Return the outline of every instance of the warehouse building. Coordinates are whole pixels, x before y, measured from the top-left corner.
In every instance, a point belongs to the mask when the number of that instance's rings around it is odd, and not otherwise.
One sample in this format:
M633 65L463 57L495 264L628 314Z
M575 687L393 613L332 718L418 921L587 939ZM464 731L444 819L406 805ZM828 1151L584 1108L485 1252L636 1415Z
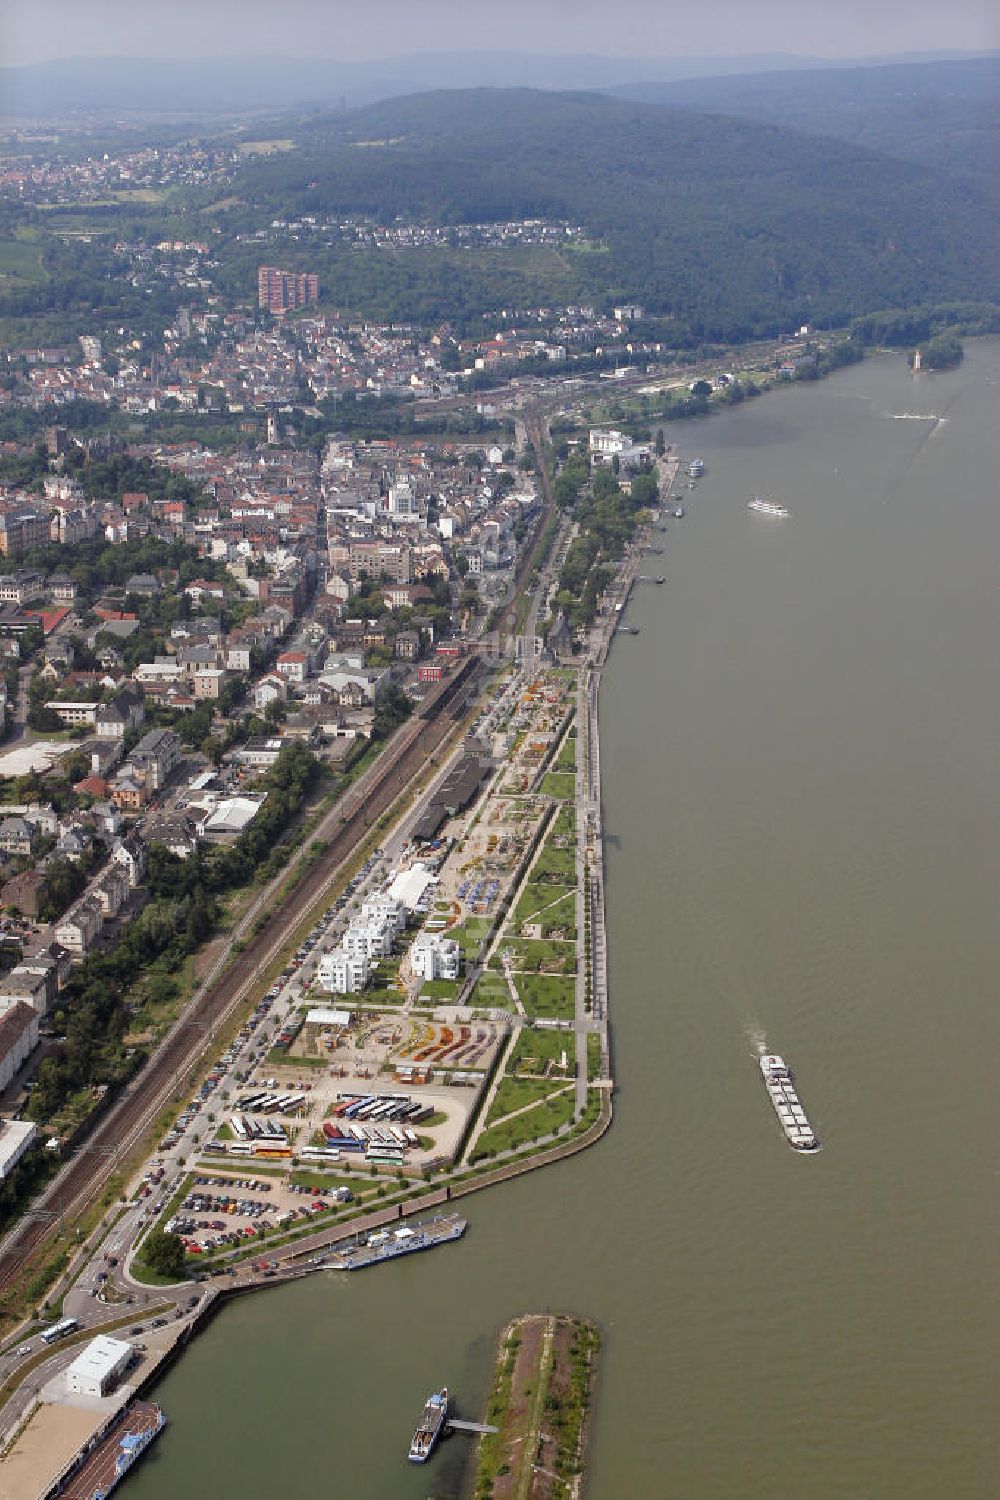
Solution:
M0 1182L6 1178L33 1144L38 1134L38 1127L31 1121L12 1120L0 1122Z
M478 741L469 741L474 748L453 767L428 803L414 830L414 841L420 843L433 841L448 818L466 810L476 797L483 782L491 772L491 765L478 750Z

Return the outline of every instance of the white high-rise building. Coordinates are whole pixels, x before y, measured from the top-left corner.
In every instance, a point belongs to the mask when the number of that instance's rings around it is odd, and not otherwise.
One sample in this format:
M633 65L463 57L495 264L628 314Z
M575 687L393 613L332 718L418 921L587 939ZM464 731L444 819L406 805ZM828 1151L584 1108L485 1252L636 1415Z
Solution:
M409 482L405 480L398 480L390 486L388 494L388 513L396 519L409 521L419 519L419 509L416 497L413 495Z

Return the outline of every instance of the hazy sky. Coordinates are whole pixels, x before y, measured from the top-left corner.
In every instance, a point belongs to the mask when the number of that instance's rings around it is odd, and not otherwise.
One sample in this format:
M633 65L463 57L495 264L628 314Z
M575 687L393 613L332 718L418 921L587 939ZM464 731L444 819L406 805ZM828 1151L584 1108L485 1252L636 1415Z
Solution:
M945 50L992 50L1000 48L1000 0L368 0L116 0L0 0L0 62L12 64L81 55L132 55L169 57L302 54L346 59L397 56L408 52L486 50L668 56L784 52L834 57Z

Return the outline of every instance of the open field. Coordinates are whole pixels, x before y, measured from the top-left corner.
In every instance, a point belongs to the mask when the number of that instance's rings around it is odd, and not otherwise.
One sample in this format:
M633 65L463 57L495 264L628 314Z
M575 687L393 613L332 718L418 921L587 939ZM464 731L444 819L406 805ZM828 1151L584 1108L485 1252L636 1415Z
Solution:
M5 282L34 283L45 282L48 278L41 264L41 252L38 244L22 239L0 240L0 280Z
M294 142L289 138L275 138L270 139L240 142L238 148L241 155L248 157L259 155L265 156L288 151L294 149Z

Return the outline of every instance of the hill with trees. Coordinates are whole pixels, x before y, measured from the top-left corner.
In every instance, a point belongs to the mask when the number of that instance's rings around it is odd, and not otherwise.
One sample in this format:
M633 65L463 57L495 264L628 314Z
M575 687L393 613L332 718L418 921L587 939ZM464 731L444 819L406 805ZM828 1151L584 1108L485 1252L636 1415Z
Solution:
M543 93L526 90L468 90L399 98L348 113L299 121L294 131L299 149L249 164L237 178L236 191L247 206L276 216L364 214L386 223L398 217L445 224L541 217L564 219L586 231L584 243L569 241L558 252L567 285L605 306L622 297L639 297L653 317L675 319L698 337L732 340L775 334L803 321L834 325L879 308L955 300L1000 300L1000 273L992 196L981 184L920 163L900 161L865 147L758 122L589 94ZM421 294L421 277L438 278L432 305L444 316L461 314L462 283L446 276L433 256L422 263L402 252L396 262L407 271L412 296Z

